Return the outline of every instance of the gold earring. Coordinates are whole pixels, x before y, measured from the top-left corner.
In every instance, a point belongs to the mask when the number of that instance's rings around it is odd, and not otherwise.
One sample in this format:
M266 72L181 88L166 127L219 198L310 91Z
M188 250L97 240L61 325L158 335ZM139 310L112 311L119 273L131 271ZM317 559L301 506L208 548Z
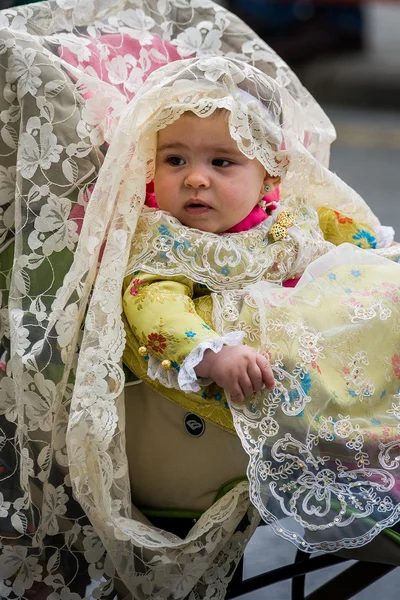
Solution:
M292 212L288 211L283 211L279 213L277 218L277 222L272 226L269 232L275 242L284 239L287 235L287 229L295 224L295 220Z

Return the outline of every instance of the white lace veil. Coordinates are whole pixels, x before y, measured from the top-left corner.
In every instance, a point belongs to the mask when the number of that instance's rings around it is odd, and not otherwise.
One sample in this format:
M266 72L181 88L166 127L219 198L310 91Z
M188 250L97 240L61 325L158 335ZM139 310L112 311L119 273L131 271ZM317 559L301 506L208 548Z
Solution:
M259 160L270 174L281 177L281 205L294 213L297 226L287 239L264 246L257 257L257 229L244 236L206 234L181 228L176 219L165 217L169 237L161 235L159 218L150 214L132 240L128 274L138 269L171 277L182 274L199 283L205 283L214 294L213 324L220 336L254 322L257 332L246 333L246 343L269 350L278 384L273 393L253 397L244 409L233 408L236 429L250 457L249 476L252 501L276 531L307 551L330 550L361 545L399 519L399 504L396 493L398 464L394 456L398 442L392 404L398 397L395 377L384 384L386 399L379 408L382 428L391 432L387 440L374 432L376 443L368 439L368 416L378 409L378 402L359 410L357 404L344 399L357 392L331 377L337 388L329 392L323 386L308 394L312 382L307 368L318 369L317 358L325 360L323 369L339 370L349 368L357 370L357 387L368 388L357 403L372 396L382 383L378 377L362 383L363 365L369 365L364 339L343 321L331 319L329 311L339 314L346 299L346 286L334 289L316 279L331 269L353 264L354 274L362 264L385 272L387 260L345 245L335 258L323 256L332 248L318 232L317 214L308 208L326 206L376 227L376 219L358 195L320 163L307 135L312 126L306 113L288 90L264 73L235 59L208 57L172 63L152 75L121 118L115 137L118 141L118 159L126 155L129 161L116 205L124 207L120 220L114 220L120 237L122 227L136 228L138 212L145 199L145 170L149 181L153 180L156 132L189 110L204 119L220 107L229 110L228 127L243 154ZM265 282L246 289L264 273L275 282L300 276L305 270L307 274L292 294ZM89 311L93 324L101 313L104 294L100 284L96 298L96 285ZM230 275L222 277L227 260L240 256L243 272L236 263ZM360 276L357 299L373 294ZM385 321L396 309L382 304L381 320ZM398 282L399 267L391 264L389 281ZM247 237L252 249L249 262L241 241ZM366 316L356 313L350 322L373 318L366 309ZM116 254L111 254L109 278L115 272ZM90 362L84 363L81 355L82 373L88 373ZM184 239L189 249L187 253L178 242ZM94 355L93 337L91 333L89 351ZM128 150L120 152L125 135ZM153 218L155 235L149 234ZM387 353L394 343L388 339ZM377 337L383 325L378 321ZM391 327L399 326L394 317ZM304 306L313 306L310 314Z
M188 109L204 117L221 105L231 111L230 128L241 149L283 176L283 195L300 194L315 206L329 205L376 228L379 224L360 197L326 169L334 130L326 116L283 61L236 17L208 0L106 1L57 0L0 12L0 58L2 85L0 104L1 163L0 167L1 337L8 368L0 380L1 449L0 526L1 541L0 596L14 600L26 591L52 593L52 599L85 597L87 584L95 585L94 598L110 598L116 588L121 598L222 598L233 571L259 519L249 502L247 484L241 483L204 514L185 540L152 527L131 503L126 456L121 358L125 339L121 316L121 288L148 180L152 178L156 131ZM239 87L258 100L245 103ZM182 56L186 62L162 66Z

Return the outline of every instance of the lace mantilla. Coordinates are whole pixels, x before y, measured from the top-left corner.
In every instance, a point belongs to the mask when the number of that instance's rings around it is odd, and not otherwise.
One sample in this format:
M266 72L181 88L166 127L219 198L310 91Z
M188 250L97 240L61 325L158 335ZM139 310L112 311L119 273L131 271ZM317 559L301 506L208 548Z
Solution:
M245 342L261 349L267 348L277 384L273 391L256 393L245 407L231 406L235 425L250 459L248 474L251 485L251 498L266 521L278 533L305 551L335 551L340 547L353 548L367 543L385 527L389 527L400 519L400 480L399 473L400 415L399 406L400 357L398 353L398 332L400 328L400 265L380 257L376 252L361 250L348 244L344 244L312 263L294 289L283 289L266 281L249 287L244 294L231 298L237 318L224 318L225 301L213 310L220 312L217 331L222 333L247 323ZM396 255L391 251L393 260L399 261L399 248Z

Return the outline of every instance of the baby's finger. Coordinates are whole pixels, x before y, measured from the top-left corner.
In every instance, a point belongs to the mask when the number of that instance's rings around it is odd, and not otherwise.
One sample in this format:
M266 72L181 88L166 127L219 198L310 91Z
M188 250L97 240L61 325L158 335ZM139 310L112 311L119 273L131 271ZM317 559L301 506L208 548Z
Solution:
M264 357L258 353L256 360L262 374L262 378L265 385L270 391L274 388L275 384L274 376L268 360Z
M244 398L246 398L252 395L254 391L252 382L246 371L246 373L240 376L239 382Z
M261 390L264 384L262 371L256 361L250 362L247 368L247 372L252 384L253 392L257 392Z
M230 389L228 389L229 394L230 392L230 397L231 401L235 404L242 404L244 400L244 396L241 388L238 383Z

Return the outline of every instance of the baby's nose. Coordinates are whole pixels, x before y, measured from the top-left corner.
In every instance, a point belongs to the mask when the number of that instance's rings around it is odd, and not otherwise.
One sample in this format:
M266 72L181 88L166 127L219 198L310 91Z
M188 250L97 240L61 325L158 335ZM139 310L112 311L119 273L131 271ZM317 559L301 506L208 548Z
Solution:
M209 178L205 169L197 168L192 168L185 178L185 184L187 187L198 188L206 188L210 186Z

